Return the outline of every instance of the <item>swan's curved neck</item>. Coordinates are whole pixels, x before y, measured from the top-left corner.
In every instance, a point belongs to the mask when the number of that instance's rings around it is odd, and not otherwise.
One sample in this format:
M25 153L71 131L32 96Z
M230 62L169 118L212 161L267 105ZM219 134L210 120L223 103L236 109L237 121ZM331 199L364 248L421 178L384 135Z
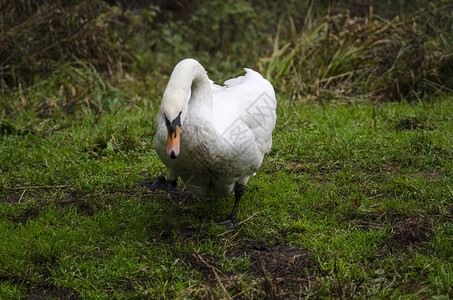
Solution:
M176 110L170 114L177 114L182 111L184 115L188 109L193 108L197 111L204 112L212 110L212 93L209 79L203 67L196 60L190 59L185 59L176 65L172 73L163 98L163 105L170 110ZM187 97L190 91L190 99Z

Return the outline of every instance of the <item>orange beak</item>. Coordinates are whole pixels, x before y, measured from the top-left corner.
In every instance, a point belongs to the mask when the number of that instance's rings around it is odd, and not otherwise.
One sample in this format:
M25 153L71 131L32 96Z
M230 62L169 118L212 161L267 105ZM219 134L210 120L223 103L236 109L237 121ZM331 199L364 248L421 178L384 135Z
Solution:
M169 130L171 129L167 125L167 154L173 159L174 159L179 155L180 151L180 127L176 125L174 131Z

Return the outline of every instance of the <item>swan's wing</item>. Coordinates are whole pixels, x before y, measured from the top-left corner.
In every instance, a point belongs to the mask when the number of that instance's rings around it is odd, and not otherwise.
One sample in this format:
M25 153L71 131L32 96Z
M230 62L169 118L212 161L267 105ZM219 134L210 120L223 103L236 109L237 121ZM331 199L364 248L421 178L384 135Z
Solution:
M211 89L213 93L215 93L222 90L224 88L221 86L216 84L211 80L209 80L209 81L211 85Z
M269 152L272 144L272 132L275 127L276 119L276 107L277 103L274 90L271 84L258 73L250 69L245 69L247 73L243 76L225 81L225 86L213 92L213 114L215 125L221 137L233 139L234 144L238 142L237 138L253 139L262 154Z

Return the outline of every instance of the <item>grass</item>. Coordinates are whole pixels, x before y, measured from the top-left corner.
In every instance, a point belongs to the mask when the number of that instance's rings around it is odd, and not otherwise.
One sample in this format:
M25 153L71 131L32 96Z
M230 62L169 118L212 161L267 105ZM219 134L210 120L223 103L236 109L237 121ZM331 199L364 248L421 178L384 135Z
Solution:
M313 17L308 13L301 30L292 22L287 22L286 26L279 26L278 34L273 38L273 51L269 57L261 58L259 67L264 76L278 85L282 85L294 99L303 98L324 102L333 100L341 102L361 99L366 102L388 100L398 101L405 99L412 102L422 100L428 95L443 95L452 91L452 82L449 77L444 75L451 73L453 52L446 36L445 26L451 26L450 21L438 22L446 12L451 13L452 3L445 3L426 10L422 9L409 16L398 15L388 20L373 13L372 4L369 8L370 12L365 16L351 16L350 10L328 15L323 18Z
M0 33L0 75L0 299L35 298L333 298L425 298L448 299L453 295L453 190L452 51L450 36L452 1L425 3L419 9L397 17L394 13L380 18L376 2L375 13L360 1L347 13L332 3L323 5L310 1L289 1L284 5L261 1L200 1L189 11L177 5L149 5L145 0L119 5L103 1L66 3L44 1L17 1L1 13L6 25ZM278 118L273 147L256 176L249 181L239 209L239 225L229 232L211 223L228 215L234 199L197 199L179 182L180 196L150 191L140 186L140 181L167 173L154 150L155 118L169 72L176 62L186 56L198 58L214 79L228 78L242 65L258 69L275 84L278 98ZM229 8L217 16L211 8ZM392 11L395 5L380 9Z
M165 169L154 151L153 128L155 110L144 107L120 106L112 112L82 117L53 114L45 119L25 114L2 121L3 130L0 145L0 282L0 298L42 297L119 298L216 298L239 297L249 298L306 297L333 298L392 298L437 297L446 299L453 294L452 233L453 195L452 98L436 99L422 103L384 103L380 104L318 105L289 101L279 93L278 123L274 133L274 144L261 169L249 183L239 211L240 225L230 232L209 223L229 213L233 199L196 199L180 183L181 195L171 196L139 187L142 180L165 173Z

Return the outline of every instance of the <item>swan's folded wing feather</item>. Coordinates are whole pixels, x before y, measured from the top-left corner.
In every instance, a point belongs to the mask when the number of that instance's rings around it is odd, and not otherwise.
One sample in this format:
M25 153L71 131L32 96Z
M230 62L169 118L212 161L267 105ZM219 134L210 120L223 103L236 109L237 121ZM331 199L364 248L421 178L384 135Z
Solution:
M214 83L212 80L209 80L209 81L211 85L211 89L213 93L215 93L223 90L223 87Z
M246 136L252 133L255 143L263 154L269 152L272 144L272 132L275 126L276 118L276 101L274 89L271 84L258 73L250 69L246 69L246 74L237 78L227 80L223 88L214 93L214 110L213 114L215 123L220 134L227 133L233 126L237 132Z

